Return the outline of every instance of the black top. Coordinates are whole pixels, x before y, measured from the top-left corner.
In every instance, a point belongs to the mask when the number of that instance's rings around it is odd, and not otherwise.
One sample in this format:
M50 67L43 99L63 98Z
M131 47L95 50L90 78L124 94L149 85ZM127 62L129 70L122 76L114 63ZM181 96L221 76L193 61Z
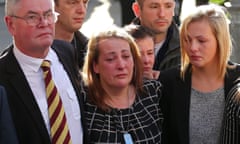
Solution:
M192 73L190 67L186 72L184 81L180 76L180 67L176 67L163 72L162 70L159 81L160 80L163 86L162 92L163 94L161 102L161 106L164 117L163 127L162 140L163 144L189 144L189 111L191 96L191 79ZM239 67L240 66L236 67L232 64L230 64L232 68L227 68L227 72L224 79L224 95L226 101L224 115L223 119L227 118L229 114L226 110L228 104L233 102L226 100L229 97L228 94L230 90L233 86L234 82L240 75ZM226 139L226 136L235 136L235 134L231 134L231 131L225 130L226 133L223 134L223 132L221 129L221 137ZM227 130L234 122L230 123L226 125L226 120L224 120L223 125ZM233 109L238 106L232 106ZM228 144L232 144L229 140ZM231 107L229 105L229 112L230 110ZM223 140L221 143L222 144Z

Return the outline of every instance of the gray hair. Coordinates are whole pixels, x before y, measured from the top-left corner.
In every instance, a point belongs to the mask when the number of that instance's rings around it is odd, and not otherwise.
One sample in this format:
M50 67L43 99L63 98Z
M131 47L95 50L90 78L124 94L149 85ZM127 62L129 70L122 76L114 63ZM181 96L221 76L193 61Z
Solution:
M8 15L13 15L14 11L16 7L15 8L16 4L21 0L6 0L5 5L5 13L6 17Z
M17 3L18 3L22 0L5 0L5 16L15 15L14 14L14 13L18 7L17 8ZM52 8L54 11L54 4L53 0L49 0L52 2Z

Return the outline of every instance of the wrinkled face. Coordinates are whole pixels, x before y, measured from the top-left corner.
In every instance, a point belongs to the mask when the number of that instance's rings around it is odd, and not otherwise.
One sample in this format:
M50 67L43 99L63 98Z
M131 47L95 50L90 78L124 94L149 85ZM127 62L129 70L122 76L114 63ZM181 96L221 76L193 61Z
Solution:
M186 50L188 57L189 55L190 62L193 66L194 67L203 67L216 65L218 61L217 54L218 45L217 47L217 41L210 27L209 23L205 20L200 20L202 21L197 21L190 23L187 29L188 33L187 32L187 37L188 41L186 41Z
M94 64L94 69L95 73L99 74L100 80L103 87L104 88L120 88L127 87L130 83L132 79L133 75L134 63L132 54L130 48L129 43L125 40L118 38L110 38L106 39L100 40L99 45L99 55L98 62Z
M145 0L143 3L142 9L141 7L140 9L138 18L139 17L141 21L141 24L151 29L157 34L162 33L166 33L168 28L171 24L174 15L175 1L173 0Z
M154 42L153 38L149 37L145 37L145 38L137 40L136 41L140 50L141 54L141 58L143 63L144 73L147 73L152 72L154 61Z
M86 14L87 9L87 5L89 0L58 0L58 2L55 6L55 11L60 14L58 17L57 23L56 23L60 28L65 29L65 30L70 32L74 32L80 29L84 21Z
M35 54L39 52L49 48L49 47L52 43L54 36L54 20L53 9L51 0L22 0L17 3L13 9L14 9L12 16L6 16L5 19L8 29L14 38L15 43L18 48L24 53L31 56L36 56ZM40 15L39 23L36 23L36 25L31 25L24 20L39 17Z

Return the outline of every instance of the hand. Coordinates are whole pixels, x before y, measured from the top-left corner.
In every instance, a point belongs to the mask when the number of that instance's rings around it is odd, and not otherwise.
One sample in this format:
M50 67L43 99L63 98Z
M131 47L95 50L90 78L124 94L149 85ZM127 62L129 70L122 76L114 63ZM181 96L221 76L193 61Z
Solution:
M152 71L153 79L158 79L160 75L160 71L154 70Z

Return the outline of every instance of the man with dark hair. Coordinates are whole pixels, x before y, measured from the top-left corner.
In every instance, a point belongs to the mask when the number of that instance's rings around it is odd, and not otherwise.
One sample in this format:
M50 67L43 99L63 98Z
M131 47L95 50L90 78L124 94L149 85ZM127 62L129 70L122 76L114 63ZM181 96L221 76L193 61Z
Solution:
M86 14L88 2L90 0L54 0L55 4L55 10L59 15L58 14L58 19L55 25L56 28L55 33L55 39L63 40L69 42L73 45L73 51L75 55L76 60L79 67L81 69L83 65L84 59L86 52L86 47L88 40L88 38L83 34L79 31L84 21Z
M155 32L155 60L154 69L157 70L165 70L178 65L180 64L180 51L179 32L178 28L173 19L174 14L175 2L174 0L136 0L132 7L135 14L137 18L135 22L149 28L150 29Z

